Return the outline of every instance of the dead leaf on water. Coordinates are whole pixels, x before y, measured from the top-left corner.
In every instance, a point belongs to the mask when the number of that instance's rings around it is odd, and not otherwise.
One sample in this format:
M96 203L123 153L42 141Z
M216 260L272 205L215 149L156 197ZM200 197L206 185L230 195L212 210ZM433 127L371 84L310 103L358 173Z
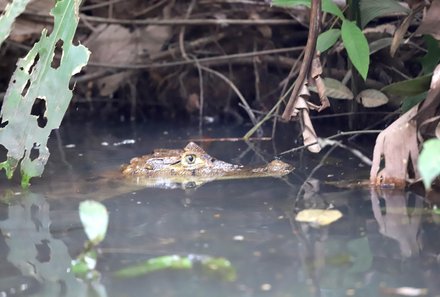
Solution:
M303 222L310 223L314 226L320 227L328 225L336 221L342 217L342 213L338 210L320 209L308 209L300 211L296 216L295 220L299 222Z

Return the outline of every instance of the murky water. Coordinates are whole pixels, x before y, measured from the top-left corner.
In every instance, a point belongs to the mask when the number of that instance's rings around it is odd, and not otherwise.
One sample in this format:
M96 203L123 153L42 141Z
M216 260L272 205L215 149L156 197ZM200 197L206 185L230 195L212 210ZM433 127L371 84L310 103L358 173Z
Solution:
M2 234L0 245L0 296L87 296L85 283L74 278L68 271L71 260L80 253L86 239L80 223L77 210L80 200L95 198L101 200L110 211L110 226L97 264L102 277L94 286L101 296L379 296L396 295L398 289L405 290L402 294L440 296L439 269L439 216L428 209L430 203L415 194L392 191L378 194L367 189L338 189L323 182L346 178L366 177L369 169L345 151L335 151L315 174L307 185L302 187L303 182L321 159L302 152L285 158L298 168L285 179L267 178L210 182L196 189L186 190L111 188L105 189L97 187L92 178L107 170L114 169L134 156L147 153L156 148L184 147L188 139L199 138L196 130L158 126L93 128L65 126L51 144L52 156L43 179L35 181L29 192L19 194L16 188L4 195L0 210L0 227ZM192 254L227 258L236 270L237 278L231 282L196 270L160 271L130 279L121 279L114 276L116 270L154 257L174 254L184 256ZM244 142L212 142L203 145L210 154L225 161L245 163L261 163L287 148L270 142L258 142L252 151ZM333 208L343 212L343 218L327 227L317 228L295 221L296 212L306 208ZM228 127L207 132L202 137L237 137L243 135L244 128Z

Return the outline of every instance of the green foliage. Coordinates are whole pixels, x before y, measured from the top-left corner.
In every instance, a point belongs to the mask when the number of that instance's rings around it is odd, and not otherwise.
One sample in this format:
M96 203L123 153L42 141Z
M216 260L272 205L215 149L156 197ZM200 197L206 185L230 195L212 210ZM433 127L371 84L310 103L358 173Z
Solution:
M361 27L364 28L369 22L375 18L383 15L387 15L395 13L402 13L409 14L410 10L401 5L398 1L394 0L361 0L360 5Z
M432 73L437 65L440 61L440 41L439 41L435 39L430 35L424 35L423 37L425 41L427 49L427 51L426 55L419 59L423 69L423 74Z
M335 44L341 35L341 30L339 29L331 29L322 33L318 36L316 49L320 52L322 53L324 52Z
M95 247L105 238L107 230L109 218L108 212L105 206L99 202L90 200L80 202L79 211L79 215L86 234L88 238L88 240L85 245L84 251L74 260L72 260L71 267L73 273L77 276L83 278L96 279L100 274L95 270L98 254Z
M426 99L426 97L428 93L428 91L426 91L424 92L416 95L405 97L402 103L401 110L402 114L407 112L408 111L414 106Z
M57 2L51 12L54 17L54 25L52 33L47 37L47 30L43 30L40 40L34 46L25 57L18 61L17 68L12 77L6 93L1 112L2 123L5 127L0 129L0 142L8 151L6 161L0 163L0 170L4 168L9 179L20 162L22 176L22 186L28 187L30 178L42 175L49 153L46 143L52 130L58 128L71 99L73 91L69 89L69 83L71 76L80 71L83 66L87 63L90 53L83 45L75 46L71 44L78 22L78 10L81 1L62 0ZM58 66L52 66L55 50L58 44L62 50L62 55ZM44 105L45 114L41 115L32 115L32 108L34 104Z
M321 34L318 38L317 49L322 52L326 50L336 43L339 37L342 36L342 40L348 54L348 56L354 66L365 80L368 73L370 59L369 56L369 48L367 40L359 27L353 22L346 19L339 7L329 0L322 0L322 9L323 11L337 16L342 22L341 30L335 29L331 29ZM274 0L272 4L283 6L291 6L304 5L310 8L310 1L300 0Z
M418 161L418 169L421 175L425 188L429 189L434 179L440 175L440 139L430 139L423 144L423 148L420 154Z
M344 45L347 51L349 57L354 66L358 71L365 81L367 76L370 61L368 41L360 29L355 23L351 21L345 20L342 24L341 30L341 34Z
M24 11L26 6L30 1L31 0L15 0L11 3L6 5L6 7L4 12L5 13L0 16L0 46L4 40L9 36L12 25L16 18L18 16Z
M330 0L322 0L322 11L329 13L338 17L342 19L344 19L343 13L342 12L336 4L335 4ZM311 4L311 0L275 0L271 3L278 6L291 7L302 5L310 8Z
M126 278L130 278L139 277L152 272L169 269L172 270L187 270L196 268L200 269L203 275L211 275L222 278L223 280L230 281L234 281L236 278L236 273L235 268L231 265L230 261L224 258L216 258L208 256L192 255L185 256L173 255L168 255L150 259L144 262L118 270L115 274L117 277Z
M425 92L429 90L432 76L432 73L430 74L411 79L391 84L381 89L381 91L389 95L402 96L413 96Z

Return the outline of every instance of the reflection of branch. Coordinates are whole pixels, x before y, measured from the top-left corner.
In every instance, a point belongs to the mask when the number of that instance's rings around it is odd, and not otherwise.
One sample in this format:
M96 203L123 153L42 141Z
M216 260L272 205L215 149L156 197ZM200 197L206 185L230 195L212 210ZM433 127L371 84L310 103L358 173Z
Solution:
M378 197L378 193L376 188L371 188L370 195L371 195L372 209L375 217L380 227L379 232L385 236L395 240L399 243L401 254L405 257L410 257L419 254L421 247L418 238L418 231L420 226L422 211L422 203L421 199L417 199L411 217L408 213L406 199L406 195L404 191L395 189L391 190L381 190L382 197L386 203L385 207L386 209L385 214L382 213Z

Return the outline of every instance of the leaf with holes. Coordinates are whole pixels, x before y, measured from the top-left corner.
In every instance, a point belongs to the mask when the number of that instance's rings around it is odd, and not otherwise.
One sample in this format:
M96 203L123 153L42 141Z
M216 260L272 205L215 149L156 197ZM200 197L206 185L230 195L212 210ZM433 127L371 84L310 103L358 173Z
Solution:
M7 150L7 159L0 164L0 170L4 168L9 179L19 164L22 176L22 186L28 186L30 178L41 175L50 153L46 145L51 131L58 128L72 96L72 90L68 88L71 76L79 72L88 60L90 53L83 45L74 46L72 42L78 22L78 11L81 0L58 0L51 13L54 17L54 26L51 34L47 36L47 30L43 30L40 40L33 47L26 56L17 62L17 68L12 77L5 96L0 117L0 142Z
M4 40L9 36L12 25L17 17L24 11L26 6L29 2L31 0L16 0L6 5L4 13L0 15L0 46Z

